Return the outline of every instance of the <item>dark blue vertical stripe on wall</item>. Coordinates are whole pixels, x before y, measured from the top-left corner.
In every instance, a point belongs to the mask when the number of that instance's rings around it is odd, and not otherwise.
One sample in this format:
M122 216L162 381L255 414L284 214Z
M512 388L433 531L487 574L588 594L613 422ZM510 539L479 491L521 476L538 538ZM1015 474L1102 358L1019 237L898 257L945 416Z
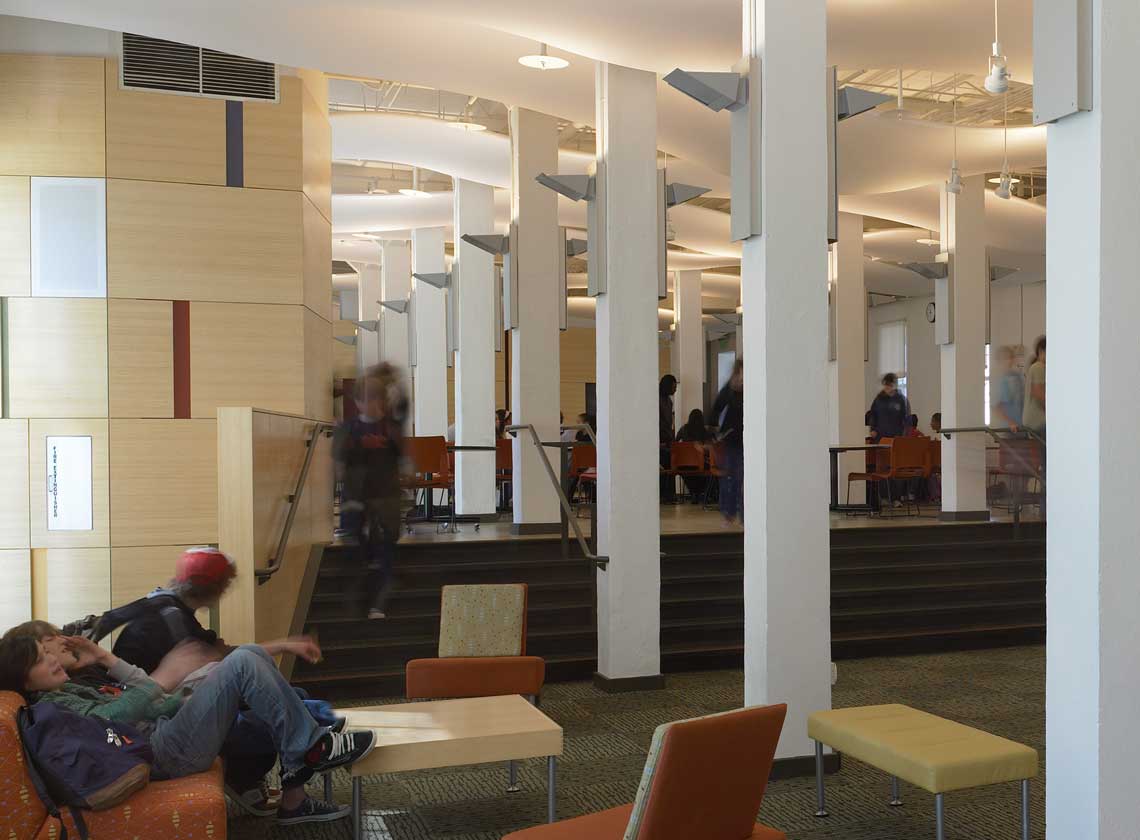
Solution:
M242 187L244 183L243 158L244 154L243 127L243 101L226 100L226 185L232 187Z

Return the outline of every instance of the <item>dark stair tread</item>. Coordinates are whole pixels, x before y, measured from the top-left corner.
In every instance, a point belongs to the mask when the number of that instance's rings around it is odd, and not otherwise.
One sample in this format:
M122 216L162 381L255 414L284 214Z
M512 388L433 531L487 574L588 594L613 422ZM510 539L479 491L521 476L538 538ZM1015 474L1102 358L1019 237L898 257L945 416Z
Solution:
M1045 621L997 624L967 625L952 627L927 627L888 631L857 631L832 633L832 643L840 643L928 637L930 636L969 635L997 632L1044 629Z
M904 574L916 571L962 570L971 572L986 568L1003 568L1013 565L1022 565L1031 566L1043 563L1043 558L1039 557L984 557L977 558L964 558L948 560L915 560L904 564L897 562L884 563L871 560L864 563L855 563L832 566L832 574L863 573L873 573L878 572L894 574Z
M832 619L866 616L885 616L915 614L923 614L964 611L998 608L1045 607L1045 597L1026 599L1013 599L978 601L969 601L940 605L916 605L908 604L895 606L869 607L832 608L831 613Z
M1044 583L1047 578L1043 575L1025 576L1010 578L979 580L965 580L930 582L914 582L894 584L833 587L831 593L833 597L837 595L846 596L869 595L921 591L931 592L990 588L997 585L1011 585Z
M843 546L831 546L831 554L857 554L870 552L888 554L927 550L972 550L998 548L1015 548L1038 547L1045 549L1045 538L1033 538L1011 539L947 542L890 544L882 545L875 544Z

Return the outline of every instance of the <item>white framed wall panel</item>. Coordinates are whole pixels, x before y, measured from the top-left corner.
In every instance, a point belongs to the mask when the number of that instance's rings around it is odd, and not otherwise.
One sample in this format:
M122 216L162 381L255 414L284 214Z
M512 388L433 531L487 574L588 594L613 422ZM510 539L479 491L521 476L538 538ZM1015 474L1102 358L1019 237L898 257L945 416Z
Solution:
M72 297L105 297L107 285L106 256L106 180L101 178L72 178L32 177L31 182L31 283L33 296Z

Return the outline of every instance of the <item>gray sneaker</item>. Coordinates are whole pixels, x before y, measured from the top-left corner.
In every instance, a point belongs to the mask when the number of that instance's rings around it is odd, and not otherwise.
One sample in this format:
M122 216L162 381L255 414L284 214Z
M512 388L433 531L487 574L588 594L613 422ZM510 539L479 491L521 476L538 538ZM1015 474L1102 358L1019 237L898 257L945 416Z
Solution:
M279 807L276 820L279 825L292 825L317 822L329 822L339 820L348 816L351 811L351 807L347 805L342 806L332 802L327 802L310 797L306 797L296 809L288 810Z

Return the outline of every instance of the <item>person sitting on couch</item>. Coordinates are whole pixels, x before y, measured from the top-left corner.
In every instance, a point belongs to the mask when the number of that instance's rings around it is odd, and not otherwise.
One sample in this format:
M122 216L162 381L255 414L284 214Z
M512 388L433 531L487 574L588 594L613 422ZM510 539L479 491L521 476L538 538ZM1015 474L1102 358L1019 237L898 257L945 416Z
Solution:
M267 728L279 757L283 791L276 818L281 825L334 820L346 817L350 809L307 797L303 784L315 774L351 764L369 754L376 738L372 731L338 732L318 725L264 648L252 644L238 648L214 667L189 698L170 693L189 675L214 658L209 647L193 641L177 645L149 675L86 638L69 637L62 643L74 656L75 668L103 667L112 679L126 687L118 696L71 681L58 658L27 632L7 632L0 641L0 689L21 693L29 703L51 702L77 713L130 724L146 734L154 754L153 779L176 778L206 771L217 758L243 706Z

